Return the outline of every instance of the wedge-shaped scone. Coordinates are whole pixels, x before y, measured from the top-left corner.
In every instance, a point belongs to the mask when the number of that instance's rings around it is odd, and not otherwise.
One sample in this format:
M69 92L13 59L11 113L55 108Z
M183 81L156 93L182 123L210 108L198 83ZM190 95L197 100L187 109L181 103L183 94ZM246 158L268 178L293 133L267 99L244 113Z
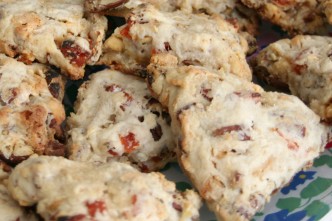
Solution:
M293 35L296 34L306 33L310 34L319 33L327 33L327 23L325 20L325 16L322 9L321 0L269 0L265 1L255 0L241 0L244 4L251 8L256 9L263 18L268 20L275 24L279 25L286 31Z
M7 179L11 171L11 167L10 167L0 160L0 208L1 220L8 221L36 221L38 220L34 214L30 211L25 210L25 209L18 204L10 195L7 186Z
M194 64L199 65L222 72L225 71L238 75L248 80L251 80L251 73L245 58L245 54L248 48L246 40L240 36L234 27L218 16L212 17L203 15L189 14L180 11L172 12L165 12L157 10L153 5L141 5L134 9L127 21L127 24L116 29L113 35L104 44L104 53L101 58L101 63L108 65L127 73L136 73L137 71L144 70L149 63L151 55L163 52L167 52L176 56L181 64L187 65Z
M98 165L73 161L60 157L41 156L37 158L30 158L19 165L15 168L9 178L8 184L10 192L13 196L21 205L28 206L37 204L37 211L46 221L53 220L106 221L104 220L121 221L142 221L155 220L174 221L181 220L185 221L198 220L199 215L198 210L201 203L198 194L191 190L183 192L178 192L175 187L174 183L167 181L163 175L159 173L142 173L127 164L118 162L114 162Z
M259 53L254 62L257 75L268 83L275 86L288 87L292 93L300 98L325 121L332 123L332 63L331 59L332 41L332 37L314 36L305 36L301 35L290 39L282 39L270 45Z
M61 68L62 72L73 79L78 79L83 77L84 73L84 66L87 64L93 64L98 60L101 53L101 47L107 25L107 20L103 16L95 15L84 15L84 0L61 0L57 1L39 0L7 0L0 3L0 12L1 16L0 23L0 52L12 57L19 56L20 60L26 63L30 63L35 60L44 63L49 63Z
M65 118L64 109L60 100L62 95L63 83L58 78L55 70L43 65L38 64L26 65L0 53L0 133L0 139L2 144L0 147L0 158L10 164L15 164L23 160L32 154L63 155L64 151L64 146L57 140L63 137L61 124Z
M319 117L302 103L297 97L280 93L266 92L259 86L229 74L219 75L197 66L184 66L180 67L163 65L164 58L160 55L152 58L152 63L148 68L149 73L148 78L152 90L161 103L168 107L172 120L173 129L178 135L179 161L183 169L206 202L210 209L214 211L219 220L250 220L254 214L267 203L273 193L291 180L296 172L311 165L313 159L322 151L327 140L327 129L319 123Z
M68 118L69 134L69 158L73 160L97 162L106 162L113 159L122 160L127 160L145 172L162 168L166 163L175 158L175 144L170 126L170 118L158 101L151 96L146 84L143 80L137 77L123 74L119 72L110 70L105 70L91 75L91 79L87 81L80 87L77 100L75 104L75 112Z

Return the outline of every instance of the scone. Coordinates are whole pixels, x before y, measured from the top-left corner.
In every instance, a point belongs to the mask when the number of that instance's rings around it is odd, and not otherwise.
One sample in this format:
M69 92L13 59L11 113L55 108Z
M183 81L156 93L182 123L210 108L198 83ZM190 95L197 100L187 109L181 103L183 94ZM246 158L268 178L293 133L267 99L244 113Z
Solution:
M216 0L190 0L192 1L184 0L128 0L85 0L87 10L96 13L108 14L118 16L126 17L130 16L130 12L134 9L143 4L151 4L161 11L170 12L180 10L189 13L194 13L198 14L203 13L210 15L217 14L230 23L246 38L252 52L255 49L256 43L255 37L258 32L259 19L257 14L254 10L244 6L240 0L222 0L224 1Z
M18 56L20 60L28 64L36 60L42 63L49 63L60 68L62 72L72 79L78 79L83 77L84 73L84 66L87 64L93 64L98 60L101 53L101 47L107 25L107 21L105 17L98 15L88 15L84 14L84 0L61 0L57 1L41 0L8 0L0 2L0 12L1 16L0 23L0 52L12 57Z
M183 169L206 202L209 208L214 211L219 220L250 220L257 211L261 209L275 191L287 184L298 171L311 165L313 160L322 151L327 140L327 128L321 125L319 117L313 112L295 96L272 92L266 92L259 86L232 75L228 74L219 75L204 68L195 66L185 66L163 65L164 57L160 55L152 57L152 62L148 68L149 74L147 79L154 94L164 106L168 106L174 132L178 135L179 161Z
M238 75L248 80L251 80L251 72L245 58L245 54L248 48L246 40L240 36L234 27L218 16L213 17L204 15L188 14L181 11L171 12L158 11L153 5L141 5L134 9L124 26L117 28L112 36L105 42L100 63L108 65L124 72L133 74L138 72L144 70L149 63L151 55L166 52L176 56L181 64L188 65L194 64L199 65L222 72L225 71Z
M125 160L130 162L144 172L160 169L171 160L175 158L175 144L170 126L170 119L168 114L157 101L151 96L146 84L143 80L137 77L123 74L119 72L111 70L105 70L92 75L90 80L85 82L80 88L75 106L75 111L68 119L69 133L68 131L69 139L68 145L69 151L69 158L73 160L97 162L106 162L112 160Z
M0 53L0 71L1 75L0 80L0 139L2 143L0 147L0 158L10 164L16 164L33 154L60 155L64 155L64 145L57 140L63 138L61 124L65 118L64 109L60 99L63 93L61 83L58 78L55 70L43 65L38 64L26 65Z
M174 183L167 181L163 175L159 173L142 173L127 164L116 162L98 165L80 162L72 161L59 157L41 156L36 158L32 157L18 165L13 171L9 178L8 184L10 192L19 203L24 206L29 206L37 204L37 211L46 221L53 220L106 221L106 220L119 221L147 221L151 220L176 221L185 221L198 220L199 215L198 210L201 203L198 194L191 190L183 192L178 192L175 187Z
M289 87L291 93L297 96L301 99L315 112L325 121L332 123L332 63L331 59L332 43L332 37L298 35L292 39L283 39L271 44L259 53L254 62L257 75L268 83L277 87L284 86Z
M218 0L190 0L192 1L184 0L86 0L85 4L88 11L93 12L105 13L107 14L124 16L125 17L130 16L130 11L136 8L140 5L145 4L151 4L161 11L170 12L174 11L179 10L189 13L203 13L211 15L218 14L230 22L235 26L239 26L241 31L245 31L253 35L257 35L258 23L258 19L254 11L246 7L242 4L240 0L226 0L222 1Z
M259 14L264 18L275 24L280 26L286 31L293 35L298 34L302 34L306 33L308 34L327 33L327 23L325 20L325 16L322 10L321 0L269 0L265 1L255 0L241 0L244 4L251 8L256 9Z
M11 170L11 168L2 161L0 161L0 208L1 220L8 221L36 221L38 220L34 214L30 211L28 211L20 206L10 195L6 185L6 180L8 177Z

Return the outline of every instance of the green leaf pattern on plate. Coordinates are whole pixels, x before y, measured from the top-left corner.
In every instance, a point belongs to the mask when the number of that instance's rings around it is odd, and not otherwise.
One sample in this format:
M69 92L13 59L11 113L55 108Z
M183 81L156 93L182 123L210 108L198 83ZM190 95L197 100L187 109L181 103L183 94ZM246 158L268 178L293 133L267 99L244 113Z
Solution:
M301 204L301 198L295 197L289 197L287 198L279 199L276 205L277 208L283 209L287 209L288 211L292 211L299 207Z
M312 202L307 206L306 206L304 210L305 210L308 216L314 217L315 220L319 220L321 218L326 214L328 213L330 209L329 205L326 204L320 201L316 200Z
M323 177L318 177L318 178L314 180L310 183L301 191L300 196L304 199L306 199L314 197L321 194L322 193L328 189L332 184L332 179L322 178Z
M325 165L326 165L330 168L332 168L332 156L324 155L322 156L315 161L313 166L315 167L319 167Z

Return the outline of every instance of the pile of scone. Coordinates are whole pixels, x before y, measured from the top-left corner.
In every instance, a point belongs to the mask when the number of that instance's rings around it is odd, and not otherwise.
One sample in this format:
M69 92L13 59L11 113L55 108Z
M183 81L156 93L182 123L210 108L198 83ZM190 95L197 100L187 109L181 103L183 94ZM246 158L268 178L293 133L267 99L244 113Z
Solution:
M266 1L246 0L13 0L1 0L0 6L0 219L4 221L128 221L183 221L200 220L199 209L204 201L220 221L248 221L268 202L273 194L289 182L298 171L309 167L331 139L332 109L332 37L327 36L328 23L332 21L332 0L270 0ZM288 32L291 38L277 41L261 51L248 62L247 57L257 49L256 39L261 18L268 20ZM86 66L103 65L105 69L91 75L79 88L73 111L67 118L63 104L66 81L72 82L83 78ZM157 170L176 159L196 189L181 192ZM262 87L252 82L253 72L261 82L290 93L265 91ZM112 31L113 19L122 19L126 22Z

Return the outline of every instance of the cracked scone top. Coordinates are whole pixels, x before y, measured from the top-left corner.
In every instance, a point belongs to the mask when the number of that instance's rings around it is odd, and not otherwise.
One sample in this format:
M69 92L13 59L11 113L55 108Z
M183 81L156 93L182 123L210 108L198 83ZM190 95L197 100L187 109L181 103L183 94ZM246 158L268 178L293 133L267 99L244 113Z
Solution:
M259 53L255 60L255 71L259 77L264 79L269 84L277 86L288 86L292 94L296 95L301 99L315 112L324 120L328 122L332 122L332 62L330 57L332 49L332 37L298 35L292 39L283 39L271 44Z
M129 73L134 73L138 70L144 70L149 63L151 55L166 52L177 56L179 63L187 65L194 64L217 70L221 72L224 71L238 75L246 79L251 80L251 72L245 58L248 47L246 40L242 38L233 26L218 16L209 16L192 14L188 14L181 11L169 12L158 11L153 5L141 5L133 10L126 24L116 29L112 36L105 41L102 56L99 62Z
M75 111L68 119L69 133L69 158L74 160L98 162L106 162L113 159L122 160L126 160L135 165L143 171L148 171L160 169L171 160L175 158L175 143L171 132L169 115L162 107L159 102L151 96L146 84L143 80L137 77L123 74L119 72L110 70L105 70L91 75L90 80L85 82L80 88L75 105Z
M56 76L56 72L43 65L39 64L26 65L0 53L0 72L1 74L0 81L0 139L2 144L0 147L0 158L10 164L16 164L33 154L60 155L64 154L64 147L57 139L63 136L62 131L60 126L65 118L64 109L61 102L62 87L59 81L52 77ZM52 83L48 84L52 79L56 80Z
M175 187L174 183L167 181L163 175L159 173L142 173L130 166L126 164L118 162L111 162L106 164L96 165L91 163L72 161L59 157L40 156L35 158L30 158L17 166L10 175L8 184L10 192L13 196L21 205L28 206L37 204L37 211L46 221L53 220L107 221L111 220L118 221L146 221L150 220L173 221L187 221L198 220L199 215L198 210L201 204L199 196L194 191L190 190L183 192L178 192Z
M35 215L34 216L32 212L26 210L22 207L11 197L7 187L7 179L11 170L11 168L7 165L4 162L0 161L0 208L1 220L8 221L37 221L37 219Z
M322 151L327 140L327 129L319 123L319 117L303 104L297 97L280 93L266 92L259 86L229 74L219 75L197 66L184 66L180 67L163 65L164 58L160 55L152 58L152 62L148 68L149 73L148 80L155 97L164 105L168 107L172 122L172 126L179 142L179 161L183 169L206 202L209 208L214 211L219 220L250 220L257 211L264 206L274 192L289 182L296 173L303 168L311 165L312 161Z
M256 9L259 14L265 19L269 20L273 23L278 25L293 35L303 33L301 34L307 33L308 34L327 33L327 24L325 16L322 9L321 0L286 0L288 1L280 0L267 0L263 1L259 0L241 0L244 4L251 8Z
M93 64L98 60L101 53L101 47L107 25L107 19L98 15L84 15L84 0L62 0L58 1L42 0L7 0L0 3L0 12L1 16L0 23L0 52L4 53L11 57L18 56L20 60L29 63L36 60L42 63L49 63L61 68L62 72L73 79L78 79L83 77L85 64Z

